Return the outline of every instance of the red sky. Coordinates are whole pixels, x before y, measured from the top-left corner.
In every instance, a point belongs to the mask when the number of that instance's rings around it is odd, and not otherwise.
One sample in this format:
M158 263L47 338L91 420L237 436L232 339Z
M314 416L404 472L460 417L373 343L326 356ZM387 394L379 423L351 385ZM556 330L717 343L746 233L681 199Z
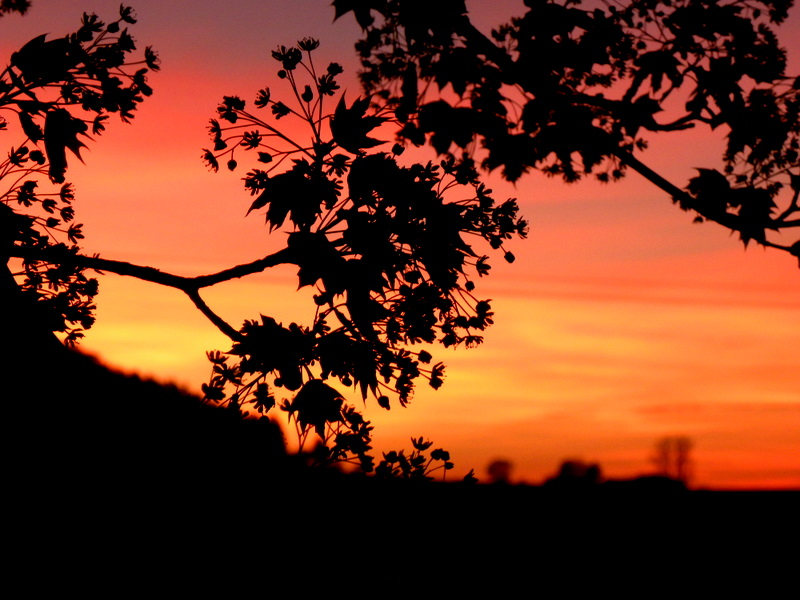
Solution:
M721 227L695 224L662 193L633 174L621 183L604 186L589 182L569 186L533 174L514 186L489 177L497 197L516 196L532 226L529 239L512 244L518 261L506 266L498 256L491 277L479 282L478 296L492 299L496 323L478 350L436 351L448 366L445 386L437 392L421 386L409 409L387 412L370 403L365 411L375 424L378 448L408 447L408 437L423 435L451 451L460 474L473 467L480 477L494 457L513 462L512 479L539 482L568 457L600 463L607 477L625 477L647 472L657 439L680 434L693 439L694 484L702 487L751 488L800 487L800 272L793 257L752 247L747 251ZM334 24L328 0L240 1L225 9L212 1L173 2L142 0L132 3L141 21L131 30L141 45L154 45L162 59L162 72L150 78L156 95L144 103L132 125L114 124L85 154L86 166L72 160L70 177L78 189L76 212L86 231L85 250L186 275L202 274L265 255L271 246L261 216L243 217L251 200L241 187L242 172L210 174L200 160L200 149L208 144L205 127L223 93L251 98L259 87L280 88L270 50L309 35L321 39L324 57L340 62L352 77L357 65L352 47L358 32L350 18ZM127 370L136 370L198 390L210 371L204 351L229 347L227 341L176 291L111 275L102 277L96 324L82 347ZM297 292L295 275L289 269L223 285L208 292L205 300L232 324L263 314L307 323L313 314L309 292ZM39 33L64 34L76 27L84 10L113 18L118 1L34 1L30 14L1 19L3 56ZM653 138L643 160L682 186L696 167L716 166L721 137L704 130ZM476 20L489 27L517 13L521 2L470 2ZM779 35L793 58L791 72L800 72L800 8ZM350 78L348 97L357 95L357 84Z

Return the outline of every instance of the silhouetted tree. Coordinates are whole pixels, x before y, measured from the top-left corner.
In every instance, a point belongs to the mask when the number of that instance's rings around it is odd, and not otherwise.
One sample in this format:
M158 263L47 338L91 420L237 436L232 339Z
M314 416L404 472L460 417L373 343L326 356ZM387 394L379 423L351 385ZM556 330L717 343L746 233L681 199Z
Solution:
M792 0L602 0L582 6L578 0L525 0L526 13L484 34L471 22L463 0L333 0L337 18L352 12L365 34L357 46L363 66L362 85L382 106L394 109L402 125L400 136L406 143L432 145L438 153L487 170L501 169L504 177L512 182L533 168L569 182L591 174L601 181L617 180L631 168L664 191L681 209L694 212L699 223L708 219L736 232L745 245L752 241L800 256L800 241L788 234L800 224L800 170L798 163L800 124L800 79L786 76L786 56L771 27L784 21ZM639 159L651 134L684 130L698 126L726 131L727 143L722 158L723 168L701 168L683 189L655 172Z
M658 475L674 479L688 485L691 476L692 466L692 461L690 457L691 450L693 445L691 439L685 436L664 437L656 443L654 455L652 459Z
M563 461L557 474L547 479L544 485L549 488L564 490L576 490L592 488L600 484L603 480L601 468L597 463L587 463L581 460L572 459Z
M498 459L491 461L487 468L487 473L490 483L506 484L510 483L513 466L512 462L504 459Z
M186 278L148 267L80 253L81 226L74 224L73 189L65 181L67 150L78 157L90 134L101 134L109 112L129 121L138 104L152 92L144 75L158 66L155 53L147 47L141 60L128 61L136 46L124 26L135 22L131 9L121 6L119 19L107 24L88 14L77 33L58 39L36 38L14 53L0 80L0 106L17 116L24 139L0 166L0 179L9 186L0 196L4 296L9 299L11 354L4 362L5 376L21 397L38 372L46 372L64 356L55 332L73 345L92 324L97 282L85 273L92 269L130 276L180 290L233 344L228 352L208 352L213 376L203 387L206 401L226 407L231 415L264 417L278 406L296 423L302 446L310 435L322 441L314 448L314 460L325 465L346 460L382 475L425 479L433 469L452 469L449 454L421 438L413 440L412 454L389 452L376 468L371 453L371 426L335 386L351 388L388 410L393 401L405 406L419 377L436 389L442 384L444 367L426 350L410 350L414 344L439 342L447 347L476 345L493 318L489 302L474 297L475 280L490 269L482 245L504 251L504 240L525 235L526 223L518 217L516 201L495 202L474 168L460 161L444 160L437 164L402 163L400 144L387 153L372 149L385 143L372 135L381 125L396 120L393 109L375 109L366 97L347 102L336 81L343 68L335 62L320 71L311 57L319 42L306 38L293 47L281 47L272 54L280 66L277 77L288 84L290 101L282 102L267 88L258 91L252 104L238 97L225 95L209 128L213 146L202 154L209 167L236 170L241 160L253 163L244 185L254 198L248 212L262 212L270 231L286 233L286 247L256 260L207 275ZM311 323L284 325L264 315L237 328L224 321L201 298L202 289L279 265L295 265L300 286L315 287ZM305 124L309 140L295 140L278 127L291 119ZM48 388L56 393L70 382L59 379Z

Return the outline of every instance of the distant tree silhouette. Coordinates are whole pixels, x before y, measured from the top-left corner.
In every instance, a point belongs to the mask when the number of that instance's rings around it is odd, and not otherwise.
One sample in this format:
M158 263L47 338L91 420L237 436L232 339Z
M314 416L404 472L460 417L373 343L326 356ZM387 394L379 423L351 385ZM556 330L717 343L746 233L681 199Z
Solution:
M600 484L603 480L602 471L598 463L593 463L589 464L581 460L571 459L563 461L557 474L547 479L544 485L549 488L568 490L576 490L592 488Z
M296 425L302 448L314 437L313 460L321 464L352 462L381 476L427 478L434 469L451 470L450 455L422 438L412 440L412 453L389 452L376 467L371 452L371 424L345 401L341 389L352 388L387 410L393 402L405 406L419 377L435 388L442 386L444 367L428 350L410 350L414 344L439 342L447 347L475 346L492 320L490 302L474 297L475 280L490 269L484 250L499 249L510 262L514 257L502 247L506 240L527 233L514 200L497 203L469 164L453 160L422 164L400 161L401 144L386 152L373 149L386 143L372 132L397 119L392 108L375 109L368 98L345 99L336 80L342 69L336 62L319 71L311 56L319 42L308 38L273 52L279 78L288 84L290 101L277 100L268 88L258 91L253 102L225 95L209 128L213 145L202 154L210 168L239 169L239 160L253 163L244 184L254 198L248 212L262 212L270 231L286 233L286 247L256 260L207 275L186 278L145 266L81 254L82 227L74 222L73 189L65 180L68 150L77 157L91 134L100 135L111 112L128 122L139 103L151 93L145 74L158 68L157 55L148 47L139 61L128 58L136 48L125 26L136 21L130 8L122 6L118 19L107 24L88 14L76 34L52 40L40 35L13 55L0 80L0 106L17 117L23 140L0 166L0 178L7 187L0 195L0 252L3 256L2 283L9 319L3 378L21 399L33 389L39 373L59 374L47 389L57 394L61 386L83 386L55 368L66 356L55 331L72 346L92 324L97 282L86 274L92 270L116 273L178 289L233 343L228 352L208 352L213 374L203 389L206 401L227 408L227 414L264 417L280 407ZM201 298L202 289L279 265L295 265L300 286L313 286L316 292L309 325L283 324L264 314L238 328L224 321ZM278 127L291 119L305 124L311 141L293 139Z
M690 455L693 444L690 438L685 436L675 436L660 439L655 446L655 451L652 460L656 468L657 475L674 479L688 485L691 477L692 467L692 461Z
M512 462L504 459L495 459L487 467L487 473L490 483L506 484L510 483L511 475L513 468Z
M500 171L511 182L534 169L570 182L591 174L601 181L613 181L633 170L664 191L681 209L696 213L695 222L713 221L737 233L745 246L751 241L800 256L800 241L790 233L799 227L800 79L786 76L786 56L771 28L785 19L792 0L603 0L582 6L577 0L524 0L528 11L486 35L471 22L463 0L333 0L337 18L352 12L365 34L357 46L363 66L362 84L382 106L396 110L404 143L433 145L437 152L464 165ZM664 178L640 160L649 136L661 132L687 130L698 125L727 132L727 144L721 158L722 168L700 168L683 188Z

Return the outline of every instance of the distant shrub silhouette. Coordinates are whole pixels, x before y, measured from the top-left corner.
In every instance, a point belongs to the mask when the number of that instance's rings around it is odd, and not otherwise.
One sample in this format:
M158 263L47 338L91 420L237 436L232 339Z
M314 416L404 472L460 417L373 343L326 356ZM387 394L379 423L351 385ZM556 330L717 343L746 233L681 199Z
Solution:
M492 461L487 468L487 473L490 483L506 484L510 483L513 465L510 461L502 459L498 459Z
M561 465L557 474L546 480L545 487L555 490L579 490L591 488L598 486L603 480L602 472L599 464L593 463L589 464L582 461L573 459L571 460L565 460Z

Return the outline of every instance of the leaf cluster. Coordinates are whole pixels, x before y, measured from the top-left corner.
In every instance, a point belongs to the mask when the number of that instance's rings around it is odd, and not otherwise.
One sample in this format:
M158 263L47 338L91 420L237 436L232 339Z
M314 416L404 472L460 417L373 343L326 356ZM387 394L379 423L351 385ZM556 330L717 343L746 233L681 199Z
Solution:
M525 0L526 13L484 35L472 25L463 2L453 0L432 5L408 0L334 0L337 18L352 12L365 33L357 45L362 64L361 83L386 107L394 107L403 126L400 135L417 145L428 142L441 154L466 153L487 170L499 169L511 182L533 169L571 181L592 173L602 182L620 178L631 166L668 192L685 209L697 212L699 220L711 219L737 232L746 245L750 240L798 253L798 245L772 242L765 233L800 226L796 185L799 146L798 79L786 76L786 56L771 28L785 20L790 0L745 1L655 0L606 1L585 5L573 0ZM713 180L702 174L681 191L642 166L632 155L647 148L648 134L689 129L700 125L728 132L721 175L728 186L705 184Z
M431 441L421 438L411 438L413 450L407 457L404 451L390 451L383 454L383 458L377 467L375 473L378 478L394 478L414 480L432 480L431 474L438 470L443 470L443 480L446 473L455 466L450 460L450 454L446 450L439 448L431 450L429 454L426 453L433 445ZM471 471L465 480L469 480L472 475Z
M435 449L426 455L433 442L412 438L413 451L407 457L403 450L384 453L381 462L376 466L372 450L372 426L357 409L347 403L341 393L320 379L309 379L293 397L277 402L272 387L261 379L242 386L244 370L241 364L230 366L226 355L216 351L207 354L213 365L211 383L202 385L206 400L219 403L225 400L224 386L230 383L237 385L239 391L227 400L227 408L243 419L254 416L244 406L248 406L263 419L267 419L267 413L276 406L288 415L289 422L295 424L300 455L305 457L309 466L322 467L349 465L364 474L373 474L380 478L430 480L436 471L441 470L443 480L447 471L453 468L449 453L442 449ZM252 389L248 402L242 402L242 393L249 385ZM385 396L378 399L379 404L388 408L388 400ZM471 471L464 481L476 481ZM272 325L272 320L264 319Z
M30 7L30 0L2 0L0 3L0 18L6 14L16 12L24 15Z
M117 20L106 23L93 14L84 14L81 26L76 32L64 37L48 40L46 34L36 37L11 56L10 63L0 75L0 107L15 112L28 141L37 146L42 142L48 163L48 175L54 183L63 183L67 165L66 149L78 156L90 129L94 135L103 131L107 113L117 113L123 121L130 120L138 104L153 92L146 80L147 71L159 69L156 54L148 47L142 60L133 62L128 57L137 48L125 25L136 23L131 9L121 5Z
M23 293L39 304L47 326L54 331L64 332L66 343L74 343L93 322L93 299L97 292L97 281L87 277L75 261L83 234L81 224L74 222L74 190L65 180L68 150L78 157L87 140L103 131L109 113L117 113L123 121L129 120L139 103L153 92L146 82L146 72L158 69L157 56L147 47L141 60L129 60L136 47L125 26L136 22L131 9L121 5L117 20L105 23L95 15L84 14L79 29L70 35L50 40L46 35L38 36L11 55L10 63L0 74L0 110L15 116L16 124L0 116L0 131L19 130L25 138L19 146L11 147L8 156L0 165L2 228L3 255L48 256L47 260L28 258L22 260L17 273ZM28 3L3 3L2 10L24 12ZM61 184L52 189L48 183Z
M243 324L228 355L239 359L234 367L217 361L204 393L212 402L254 406L259 413L276 402L263 402L260 390L280 388L296 394L282 406L296 418L301 432L314 430L320 438L340 441L322 445L335 455L346 446L356 456L366 455L352 442L366 431L342 406L338 393L324 381L335 379L389 410L394 395L402 406L410 400L416 380L422 376L435 389L443 384L444 368L427 350L409 350L415 343L476 346L493 316L489 301L474 297L475 279L489 273L488 256L480 253L484 249L500 250L509 262L514 256L503 247L509 239L527 234L527 223L519 217L515 199L498 203L479 179L474 163L468 158L405 164L400 143L389 152L376 150L383 142L374 133L397 119L392 111L377 111L368 97L347 102L343 94L332 108L325 110L327 98L334 96L341 67L332 62L321 75L314 66L312 51L317 47L316 40L303 40L294 48L279 47L272 57L281 64L276 76L288 82L293 101L278 100L267 87L256 94L253 111L246 100L224 96L208 129L214 146L204 150L203 159L215 171L222 163L236 171L241 156L250 156L263 167L251 169L243 180L253 199L247 211L263 214L270 231L282 230L287 236L285 262L297 266L298 287L314 287L315 312L311 326L283 325L268 317ZM278 125L288 118L304 124L310 140L304 143ZM308 418L310 406L328 408Z

